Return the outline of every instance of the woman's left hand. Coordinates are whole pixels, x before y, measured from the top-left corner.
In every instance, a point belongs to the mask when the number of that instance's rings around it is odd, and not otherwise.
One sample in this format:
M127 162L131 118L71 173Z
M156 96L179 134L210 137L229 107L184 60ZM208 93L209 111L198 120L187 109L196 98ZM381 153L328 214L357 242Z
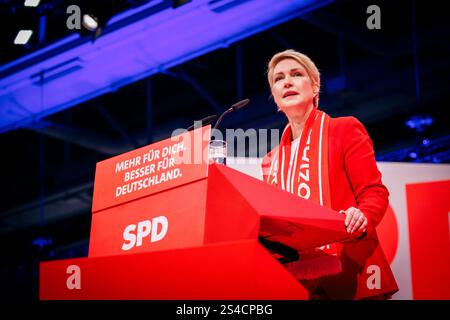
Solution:
M367 229L368 221L366 217L362 211L357 208L353 207L351 207L346 210L341 210L340 212L345 214L346 215L345 222L346 229L348 233L352 234L354 233L359 235L360 234L364 233Z

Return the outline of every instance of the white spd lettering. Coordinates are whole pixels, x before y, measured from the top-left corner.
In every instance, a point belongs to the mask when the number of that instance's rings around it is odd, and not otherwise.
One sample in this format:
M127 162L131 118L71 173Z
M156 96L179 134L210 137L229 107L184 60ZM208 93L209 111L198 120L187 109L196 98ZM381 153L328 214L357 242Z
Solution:
M122 250L126 251L136 247L142 246L144 238L149 237L150 239L150 243L156 242L162 240L166 236L168 229L168 219L164 216L158 216L150 220L146 220L133 224L128 225L124 230L123 234L123 238L125 241L122 246Z

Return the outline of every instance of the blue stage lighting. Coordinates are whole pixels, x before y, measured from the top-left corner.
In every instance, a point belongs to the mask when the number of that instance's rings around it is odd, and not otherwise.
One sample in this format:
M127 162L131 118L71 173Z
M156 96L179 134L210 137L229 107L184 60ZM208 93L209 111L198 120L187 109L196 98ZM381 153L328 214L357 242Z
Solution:
M418 132L422 132L426 127L430 126L433 122L433 118L432 118L429 116L415 116L410 119L405 123L407 127L417 130Z
M409 155L410 158L415 159L417 158L417 153L415 152L410 152Z
M74 33L69 37L36 52L0 67L0 133L33 123L37 119L47 116L119 88L190 60L217 49L225 48L240 40L273 27L332 2L332 0L306 0L302 1L282 0L257 0L235 1L223 0L219 1L203 0L190 1L175 9L170 1L155 0L132 10L133 14L121 13L121 20L114 16L105 27L100 37L93 43L88 37L81 37L78 33ZM35 103L43 100L43 104Z
M53 244L53 239L50 237L38 237L32 240L32 245L38 247L42 249L43 247L48 246L52 244Z

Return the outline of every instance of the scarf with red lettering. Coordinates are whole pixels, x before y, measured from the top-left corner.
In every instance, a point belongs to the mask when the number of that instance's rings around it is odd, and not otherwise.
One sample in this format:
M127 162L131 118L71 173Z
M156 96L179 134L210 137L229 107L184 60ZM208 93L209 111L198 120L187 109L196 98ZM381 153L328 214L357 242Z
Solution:
M303 129L298 147L295 151L292 168L290 168L292 133L289 123L284 130L278 148L263 164L264 177L267 183L275 185L284 190L292 193L320 205L331 208L330 190L328 176L328 128L330 116L314 107L306 121ZM326 248L322 247L326 253L336 254L336 247L328 245Z

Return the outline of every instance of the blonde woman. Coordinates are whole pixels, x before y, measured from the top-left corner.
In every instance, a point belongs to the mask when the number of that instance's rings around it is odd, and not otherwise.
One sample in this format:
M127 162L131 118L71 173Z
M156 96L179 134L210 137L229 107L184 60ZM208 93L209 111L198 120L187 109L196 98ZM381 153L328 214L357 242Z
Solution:
M319 109L320 73L310 58L299 52L292 50L287 50L274 55L268 65L268 80L273 97L278 109L286 115L288 123L283 132L279 146L268 153L265 157L262 165L264 181L301 197L345 214L345 227L353 240L327 246L324 252L337 256L341 262L339 272L312 280L298 279L309 290L311 299L388 299L398 288L388 262L379 244L376 229L387 208L389 192L383 184L375 160L372 142L364 126L354 117L332 118ZM295 276L295 263L288 268Z

